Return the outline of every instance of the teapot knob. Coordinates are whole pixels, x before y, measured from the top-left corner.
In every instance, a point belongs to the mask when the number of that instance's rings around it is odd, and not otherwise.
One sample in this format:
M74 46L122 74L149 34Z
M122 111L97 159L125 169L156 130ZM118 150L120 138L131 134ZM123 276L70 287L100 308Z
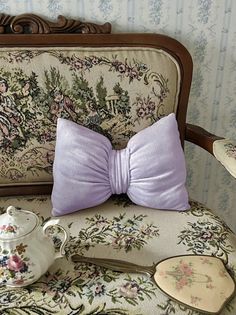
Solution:
M12 216L16 215L17 211L17 209L13 206L9 206L6 211L8 215Z

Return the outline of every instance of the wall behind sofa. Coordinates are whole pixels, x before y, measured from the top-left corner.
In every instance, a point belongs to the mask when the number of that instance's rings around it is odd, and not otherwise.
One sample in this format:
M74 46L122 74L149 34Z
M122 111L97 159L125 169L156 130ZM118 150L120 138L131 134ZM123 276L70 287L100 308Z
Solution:
M194 63L194 73L188 113L188 121L199 125L218 135L236 139L236 23L235 19L236 13L236 1L231 0L118 0L28 0L0 0L0 12L8 13L13 15L30 12L35 13L53 20L60 14L70 17L101 23L108 21L112 23L114 32L158 32L172 36L179 40L188 48L192 55ZM186 153L188 172L188 188L191 197L205 203L223 217L228 224L236 231L236 180L231 177L218 162L213 159L209 154L191 144L186 144Z

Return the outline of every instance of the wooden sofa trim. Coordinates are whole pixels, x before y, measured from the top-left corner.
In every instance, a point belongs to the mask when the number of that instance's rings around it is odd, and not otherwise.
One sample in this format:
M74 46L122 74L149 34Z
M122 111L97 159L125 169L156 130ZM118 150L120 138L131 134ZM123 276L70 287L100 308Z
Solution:
M72 33L95 34L102 33L106 34L111 33L111 24L107 23L100 25L93 23L82 22L79 20L69 19L59 14L57 22L52 22L42 18L34 14L25 14L14 16L4 14L0 14L0 34L7 34L11 33L20 34L26 33L37 34L46 34L53 33L51 34L62 33Z
M186 124L186 140L199 146L207 151L213 155L213 144L216 140L225 139L223 138L210 133L203 128L192 124L187 123L189 124Z

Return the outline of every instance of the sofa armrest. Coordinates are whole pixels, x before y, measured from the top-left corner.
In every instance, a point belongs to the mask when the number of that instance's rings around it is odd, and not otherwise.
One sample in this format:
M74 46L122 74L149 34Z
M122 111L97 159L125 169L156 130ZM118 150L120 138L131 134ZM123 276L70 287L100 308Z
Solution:
M219 140L224 139L224 138L216 136L216 135L210 133L201 127L191 124L186 124L185 139L186 140L195 144L199 146L207 151L213 155L214 155L213 150L213 143L217 140Z
M227 170L232 176L236 178L236 141L234 141L220 137L210 133L204 129L198 126L190 124L186 124L185 140L186 140L195 144L206 150L214 156Z
M213 144L213 153L216 158L227 170L232 176L236 178L236 141L235 141L228 139L222 139L220 140L216 140Z

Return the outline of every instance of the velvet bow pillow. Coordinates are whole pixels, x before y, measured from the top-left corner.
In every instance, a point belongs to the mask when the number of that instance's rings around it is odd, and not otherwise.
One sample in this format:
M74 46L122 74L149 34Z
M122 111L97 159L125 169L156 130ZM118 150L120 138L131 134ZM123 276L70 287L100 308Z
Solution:
M174 210L185 210L189 208L187 191L185 187L186 173L184 154L181 146L177 124L174 114L170 114L134 135L129 141L126 148L121 150L113 150L111 143L106 137L87 128L65 119L59 118L57 125L57 134L53 172L54 183L52 194L53 216L59 216L101 204L113 194L127 193L130 199L136 204L152 208Z

